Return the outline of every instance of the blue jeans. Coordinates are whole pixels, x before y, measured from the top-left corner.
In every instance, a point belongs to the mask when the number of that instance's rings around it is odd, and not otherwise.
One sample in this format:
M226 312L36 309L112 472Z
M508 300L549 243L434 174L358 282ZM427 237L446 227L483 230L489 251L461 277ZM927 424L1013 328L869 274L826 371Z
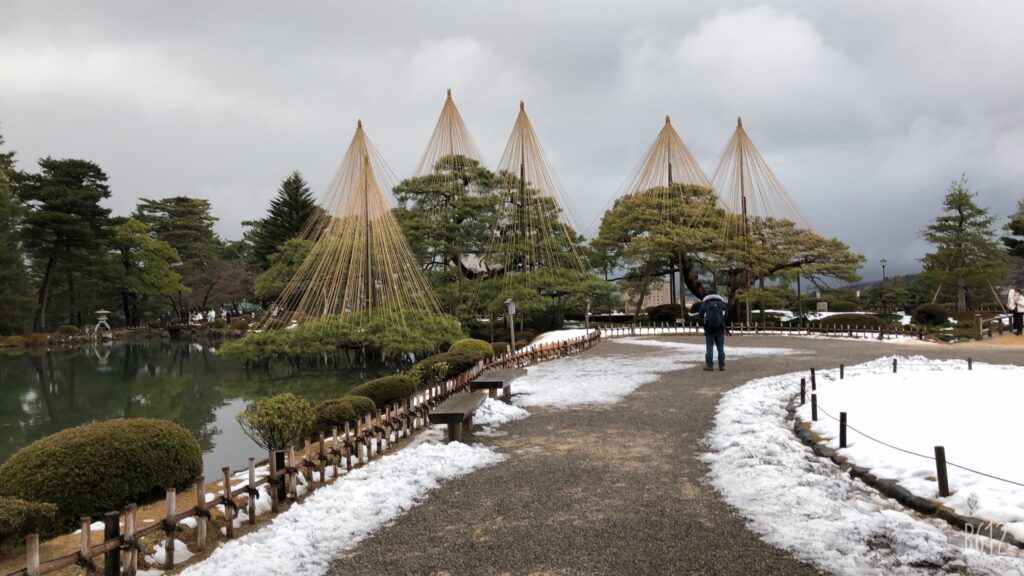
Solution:
M723 330L709 332L705 329L706 343L706 365L713 368L713 354L714 348L717 348L718 356L718 366L723 369L725 363L724 344L725 331Z

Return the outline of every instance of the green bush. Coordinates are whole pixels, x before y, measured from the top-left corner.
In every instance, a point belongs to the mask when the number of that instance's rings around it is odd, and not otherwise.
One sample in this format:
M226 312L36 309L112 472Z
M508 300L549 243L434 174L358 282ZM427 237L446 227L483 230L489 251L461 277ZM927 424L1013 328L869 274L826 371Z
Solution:
M516 341L515 346L515 347L517 351L522 349L529 345L529 342L525 340L521 339Z
M940 304L934 303L927 303L919 306L915 309L912 318L914 323L932 326L944 325L948 322L949 314L945 307Z
M46 346L48 343L48 335L44 333L29 333L22 336L26 346Z
M477 339L468 338L454 341L448 351L451 353L470 352L478 352L482 354L486 354L488 359L494 356L494 352L489 342Z
M499 356L508 352L509 347L508 343L504 342L495 342L490 344L494 356Z
M409 376L418 387L425 387L442 383L473 367L479 361L489 359L493 351L489 350L486 354L481 351L447 352L432 355L415 364L408 372Z
M26 346L26 342L24 336L13 335L15 336L10 336L0 341L0 346L5 347L22 347Z
M222 317L217 317L212 324L212 328L219 330L223 330L227 327L227 323Z
M312 408L308 401L289 393L257 400L236 417L244 432L258 445L267 450L282 450L309 434L313 428L315 416Z
M315 429L326 434L330 434L332 427L343 428L346 422L354 424L358 417L349 401L343 398L325 400L314 407L315 421Z
M245 319L240 317L235 317L237 318L232 319L229 327L233 330L243 331L243 332L248 330L248 323Z
M354 395L345 395L344 400L348 401L354 412L357 418L369 414L374 414L376 411L376 404L369 397Z
M860 311L860 306L853 302L847 301L835 301L829 303L829 311L834 312L855 312Z
M652 322L661 322L674 323L676 319L681 316L681 307L677 304L663 304L651 308L647 311L648 319Z
M27 534L38 533L49 534L54 532L54 521L57 511L55 504L31 502L11 497L0 497L0 552L6 552L21 544Z
M196 440L189 431L171 421L137 418L109 420L64 430L36 441L11 456L0 468L0 496L10 496L33 502L51 502L57 507L54 528L74 527L82 516L97 516L109 510L117 510L130 503L145 504L162 498L169 487L184 489L191 485L202 470L202 453Z
M854 329L860 329L864 328L873 329L887 325L887 323L876 316L864 314L838 314L810 322L809 325L813 327L844 328L848 326Z
M416 392L416 385L408 375L393 375L369 381L351 390L348 395L357 396L363 396L372 400L376 407L382 407L403 400Z
M77 326L71 325L62 325L57 328L57 333L64 336L76 336L80 334L81 330Z

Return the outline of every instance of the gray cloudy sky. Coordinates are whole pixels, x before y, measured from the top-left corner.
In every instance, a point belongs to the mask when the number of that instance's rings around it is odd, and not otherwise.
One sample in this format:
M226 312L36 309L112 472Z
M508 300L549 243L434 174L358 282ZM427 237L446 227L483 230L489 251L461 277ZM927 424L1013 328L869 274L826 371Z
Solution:
M742 113L747 131L819 232L842 239L869 258L864 277L880 277L879 258L889 259L889 273L913 272L925 247L917 232L938 213L945 188L964 171L1001 223L1024 195L1024 41L1024 3L1019 1L845 2L553 2L549 1L269 2L100 2L5 0L0 5L0 130L26 169L43 155L87 158L100 164L111 177L114 213L130 213L138 198L185 194L211 199L224 238L240 238L242 220L260 217L282 178L299 168L319 194L340 162L358 117L398 179L409 175L422 153L449 86L489 165L498 162L522 98L579 221L577 227L589 231L655 136L666 113L708 174Z

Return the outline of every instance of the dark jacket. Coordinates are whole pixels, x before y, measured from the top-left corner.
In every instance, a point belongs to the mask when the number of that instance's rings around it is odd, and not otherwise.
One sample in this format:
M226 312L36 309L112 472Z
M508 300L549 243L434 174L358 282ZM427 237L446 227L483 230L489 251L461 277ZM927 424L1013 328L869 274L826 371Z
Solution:
M699 320L702 325L704 324L705 316L709 308L708 303L712 300L717 300L725 303L728 309L728 305L724 298L716 294L708 294L703 299L698 311ZM728 310L726 313L725 325L728 321Z

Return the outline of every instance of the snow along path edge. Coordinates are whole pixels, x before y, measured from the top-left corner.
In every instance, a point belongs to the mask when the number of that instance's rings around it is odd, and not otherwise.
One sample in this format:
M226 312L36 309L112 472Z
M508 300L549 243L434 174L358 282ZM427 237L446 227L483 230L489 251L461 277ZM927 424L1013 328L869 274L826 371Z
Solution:
M488 448L454 442L447 444L424 443L406 448L352 471L329 486L319 489L300 505L293 506L278 516L266 527L220 546L205 560L184 570L182 576L255 576L289 574L323 575L331 560L340 553L351 549L377 529L395 519L424 500L442 481L461 476L503 460L504 456Z
M919 575L949 572L968 574L1024 574L1024 557L1017 548L999 549L1007 555L984 554L979 549L989 548L975 537L953 531L942 521L909 515L900 504L883 496L815 455L795 437L786 418L786 406L803 371L753 380L722 395L713 426L703 441L710 451L702 457L709 467L708 479L714 488L747 520L747 525L759 538L827 571L842 574L896 574Z
M793 428L794 434L818 456L831 461L852 478L859 480L890 498L919 513L940 518L955 528L963 529L970 525L973 533L991 538L1008 545L1024 548L1024 544L1010 533L1003 530L1001 524L975 517L962 515L934 500L915 495L895 479L880 478L868 468L852 464L847 457L831 448L799 417L794 396L785 409L794 423Z

